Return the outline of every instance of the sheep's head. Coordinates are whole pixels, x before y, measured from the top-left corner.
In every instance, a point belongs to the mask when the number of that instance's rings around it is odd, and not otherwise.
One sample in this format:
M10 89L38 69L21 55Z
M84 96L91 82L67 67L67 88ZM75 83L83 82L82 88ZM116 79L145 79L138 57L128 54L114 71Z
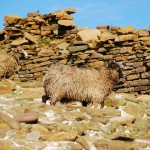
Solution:
M119 76L119 78L122 78L123 76L122 69L119 64L118 65L115 61L112 61L108 62L107 68L114 70L116 70L118 72Z

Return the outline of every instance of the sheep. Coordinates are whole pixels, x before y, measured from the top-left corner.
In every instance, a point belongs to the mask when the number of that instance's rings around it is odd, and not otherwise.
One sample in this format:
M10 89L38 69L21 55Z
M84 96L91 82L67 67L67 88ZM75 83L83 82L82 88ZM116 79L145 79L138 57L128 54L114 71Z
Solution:
M109 62L108 61L107 66L102 66L95 69L94 68L90 68L73 66L60 64L52 64L47 71L43 79L43 84L45 95L42 96L42 102L46 103L47 100L50 100L50 105L55 105L57 101L63 102L63 100L72 101L78 101L82 102L82 104L85 102L90 105L101 104L102 108L104 104L104 101L106 98L111 92L113 88L117 83L119 79L123 77L122 69L121 68L117 63L113 62Z
M28 58L28 54L20 47L16 48L12 48L12 50L7 54L3 54L0 58L0 81L3 78L7 78L11 76L16 70L19 64L19 61L22 57L27 58Z

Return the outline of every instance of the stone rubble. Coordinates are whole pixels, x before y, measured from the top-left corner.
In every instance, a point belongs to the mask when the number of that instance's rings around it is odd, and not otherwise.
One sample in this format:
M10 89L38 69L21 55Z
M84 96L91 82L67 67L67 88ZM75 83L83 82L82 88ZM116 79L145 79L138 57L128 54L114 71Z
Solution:
M56 103L56 106L50 106L48 101L47 104L43 103L42 102L41 98L43 94L43 90L40 86L38 82L29 83L15 82L5 79L0 82L1 89L0 100L0 144L1 150L11 149L12 150L33 150L40 149L47 150L51 149L64 150L95 150L104 149L108 150L112 149L135 150L141 149L142 150L146 150L150 149L150 113L146 110L150 110L150 99L149 95L138 95L123 93L116 93L114 92L106 98L105 105L103 109L99 106L95 108L91 107L83 107L80 102L74 102L66 104ZM5 88L10 89L9 93Z

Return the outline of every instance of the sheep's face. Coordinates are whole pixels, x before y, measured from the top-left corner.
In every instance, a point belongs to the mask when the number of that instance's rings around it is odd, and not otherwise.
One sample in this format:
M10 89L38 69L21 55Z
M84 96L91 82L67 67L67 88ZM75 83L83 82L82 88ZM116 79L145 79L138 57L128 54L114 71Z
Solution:
M119 78L122 78L123 77L122 68L118 65L120 64L116 64L118 63L111 61L113 62L109 62L107 67L113 70L116 70L118 72L119 76Z

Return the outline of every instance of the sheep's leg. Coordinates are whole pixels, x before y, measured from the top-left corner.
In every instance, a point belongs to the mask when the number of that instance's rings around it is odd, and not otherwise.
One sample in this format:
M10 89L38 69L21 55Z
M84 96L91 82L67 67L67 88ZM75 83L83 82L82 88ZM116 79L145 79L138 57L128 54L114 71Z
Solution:
M101 102L101 108L105 107L104 106L104 102L105 101Z
M55 96L51 97L50 104L51 105L55 105L57 101L60 101L62 99L60 97Z
M46 95L43 95L42 98L42 102L45 103L46 103L46 101L50 98Z

